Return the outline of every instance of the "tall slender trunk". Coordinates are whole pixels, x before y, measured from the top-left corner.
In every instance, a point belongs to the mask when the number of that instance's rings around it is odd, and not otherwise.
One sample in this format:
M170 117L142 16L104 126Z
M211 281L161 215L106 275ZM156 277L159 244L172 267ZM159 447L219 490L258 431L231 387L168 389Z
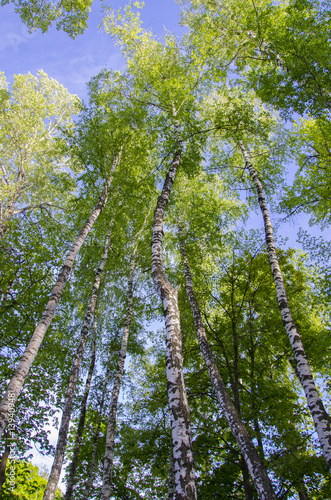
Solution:
M263 464L265 460L262 436L258 418L258 409L256 406L257 395L256 386L255 361L255 347L253 339L252 322L253 318L252 315L252 311L250 311L249 324L250 336L250 340L251 348L248 349L250 357L250 384L251 396L252 400L251 407L253 414L253 421L255 433L258 444L257 449L262 462Z
M53 500L60 475L63 463L72 411L73 400L79 373L80 366L83 356L90 325L95 309L100 286L101 279L107 259L109 251L111 238L111 228L106 237L104 252L95 276L92 292L81 332L79 343L74 360L72 365L70 377L66 394L60 427L58 436L58 440L53 463L46 488L44 493L43 500Z
M238 363L233 363L233 374L226 352L224 345L222 341L217 334L213 331L221 347L223 356L226 363L227 368L231 387L233 392L234 398L234 407L241 419L240 403L239 398L239 386ZM245 500L251 500L253 497L253 489L252 485L250 481L250 475L244 456L240 453L240 467L242 470L244 487L245 495ZM232 326L232 332L234 333L236 326L236 322L233 315L232 316L231 322ZM234 293L232 288L231 297L231 301L233 304L233 295ZM207 325L211 328L209 324ZM238 348L237 353L238 355ZM184 248L185 251L185 245Z
M182 230L179 225L180 243L180 249L182 254L187 294L191 307L200 348L210 376L211 381L223 413L238 444L241 452L253 481L259 497L262 500L276 500L276 496L273 490L271 482L254 446L252 440L231 401L213 355L206 336L200 310L193 288L192 278L187 257L184 243ZM246 475L243 480L247 481Z
M101 500L109 500L111 496L111 489L114 452L114 446L116 422L118 400L124 368L127 351L127 346L132 314L133 292L133 280L134 276L136 252L137 248L134 241L130 265L130 269L128 281L127 304L126 315L123 332L116 373L112 394L109 413L106 437L106 446L104 459L103 482L101 496Z
M328 467L331 471L331 430L329 417L320 398L316 388L309 364L300 335L293 320L289 305L282 274L277 256L274 240L272 224L265 198L262 184L250 160L250 156L242 141L239 144L244 159L246 168L250 174L258 196L258 200L264 221L265 235L268 256L276 290L278 304L282 320L292 348L297 367L299 378L305 394L310 412L312 416L319 439L323 453L327 462Z
M181 151L177 149L165 180L161 194L158 199L154 215L152 245L152 275L155 287L162 301L164 310L166 329L166 362L167 384L173 447L173 455L175 467L175 500L195 500L197 497L195 481L195 472L191 430L189 408L183 374L183 363L180 324L180 318L178 304L177 290L172 287L164 274L162 256L163 232L163 221L164 215L181 157Z
M82 439L85 423L86 412L88 396L89 396L90 388L95 365L96 351L96 338L97 324L96 313L94 313L93 335L92 338L91 361L85 387L83 398L81 405L80 416L77 431L73 455L69 471L69 475L65 497L65 500L71 500L73 489L76 471Z
M299 500L309 500L309 498L308 493L303 480L299 481L302 483L299 487L298 490Z
M242 471L244 488L245 498L245 500L253 500L253 493L254 489L252 484L250 480L250 473L244 458L242 454L240 456L240 467Z
M233 381L232 386L234 401L234 406L240 417L240 408L239 385L239 372L238 368L239 362L239 351L238 340L237 323L236 308L234 293L235 293L233 276L232 275L231 284L231 309L232 313L231 318L231 326L233 342ZM179 227L179 231L182 233L181 227ZM183 237L182 239L182 244L184 245ZM188 259L187 262L188 265Z
M106 373L104 383L100 405L98 416L98 421L96 430L93 437L93 444L91 460L89 464L88 471L88 476L86 482L83 496L83 500L89 500L90 496L89 494L91 489L96 462L97 445L98 445L100 431L102 419L102 415L105 397L106 394L111 365L110 366L110 361L112 354L111 352L109 359Z
M124 368L127 351L127 346L130 327L132 314L133 294L133 281L135 268L136 254L138 246L138 242L141 234L144 230L151 208L147 212L143 223L140 229L133 239L131 246L132 250L128 282L127 301L126 315L123 332L116 373L113 388L110 406L106 436L106 446L104 460L103 480L101 496L101 500L107 500L111 497L113 464L114 454L114 444L117 412L118 400Z
M62 268L45 309L41 320L37 326L27 347L11 380L0 406L0 438L5 430L8 417L9 409L13 407L15 404L30 368L36 356L45 334L54 316L56 309L77 254L83 243L87 235L105 206L107 201L109 188L113 178L113 174L120 160L120 153L114 162L111 170L111 174L107 180L102 194L101 194L97 203L91 214L71 248Z
M239 418L241 419L240 397L239 390L239 345L237 327L237 323L236 310L234 296L234 281L232 278L231 283L231 308L232 312L231 321L231 325L233 341L233 377L231 377L231 385L233 393L234 408L237 412ZM253 487L250 480L250 473L242 452L240 455L240 467L242 471L243 481L244 486L245 500L253 500ZM182 229L179 225L179 231L182 235ZM185 252L184 242L182 238L182 243Z
M0 467L0 491L1 491L3 484L5 480L5 473L8 459L10 452L10 447L8 443L6 443L6 446L3 454L1 458Z

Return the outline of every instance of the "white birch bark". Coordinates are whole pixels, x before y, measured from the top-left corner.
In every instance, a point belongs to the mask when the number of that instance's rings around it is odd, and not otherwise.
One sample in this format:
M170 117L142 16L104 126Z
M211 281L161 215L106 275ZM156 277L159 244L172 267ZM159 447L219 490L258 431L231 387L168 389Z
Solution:
M309 364L300 335L293 320L288 301L283 277L277 256L276 251L271 220L265 198L262 184L250 160L250 156L242 141L239 144L244 159L246 168L251 176L253 182L258 196L258 200L264 221L265 235L268 256L271 268L276 290L278 304L282 320L292 348L297 368L297 373L305 394L310 412L312 416L319 439L321 447L329 468L331 471L331 437L330 418L326 411L316 388Z
M87 235L93 226L96 220L104 208L107 201L109 188L113 178L113 174L120 160L120 153L114 162L111 170L111 174L107 180L102 194L101 194L97 203L86 223L80 232L70 250L55 284L41 320L37 326L28 345L10 382L0 405L0 438L5 430L8 417L9 406L14 406L16 402L30 368L36 356L45 334L54 316L56 309L77 254L81 247Z
M172 432L173 454L175 473L175 500L196 500L197 496L195 481L195 472L189 409L183 374L183 365L179 311L178 306L177 290L172 287L164 274L162 258L163 230L163 218L181 157L181 151L177 150L165 180L161 194L158 199L154 215L152 245L152 275L154 284L163 304L166 328L166 366L168 397Z
M175 490L175 466L173 456L173 451L171 446L171 449L169 459L169 466L168 487L168 495L167 500L174 500Z
M118 400L124 369L125 362L127 351L127 346L132 314L133 292L133 280L134 276L136 252L137 248L134 241L132 255L130 263L130 269L128 281L127 304L126 315L118 361L110 405L108 421L106 437L106 446L104 459L103 482L101 496L101 500L109 500L112 492L112 475L114 455L114 446L116 422Z
M80 415L74 447L72 460L70 465L69 474L66 491L65 498L64 500L71 500L74 486L75 476L77 466L84 428L85 422L87 403L89 395L91 383L95 365L96 353L96 342L97 322L96 315L94 312L93 334L92 338L91 355L91 361L87 378L86 380L84 393L83 398L81 405ZM97 305L95 309L97 311Z
M244 459L257 491L260 500L276 500L276 496L273 490L272 484L256 450L251 438L244 425L229 396L207 339L198 302L194 293L192 278L186 253L181 226L179 224L180 244L181 255L182 254L187 294L191 307L200 348L202 354L207 367L212 384L224 416L239 446L241 454Z
M112 353L111 354L109 360L105 377L102 395L99 410L97 427L93 437L93 444L91 460L89 464L88 471L88 475L83 495L83 500L89 500L90 496L89 495L93 480L93 477L96 464L96 456L99 437L102 419L102 415L105 397L107 389L108 381L110 373L110 360Z
M110 247L112 227L106 237L104 251L97 271L95 277L92 292L81 332L79 343L74 360L72 365L70 377L66 394L59 432L57 445L53 463L46 488L44 493L43 500L53 500L60 475L64 458L68 434L72 411L73 400L78 379L79 371L92 318L94 314L102 276L107 260Z

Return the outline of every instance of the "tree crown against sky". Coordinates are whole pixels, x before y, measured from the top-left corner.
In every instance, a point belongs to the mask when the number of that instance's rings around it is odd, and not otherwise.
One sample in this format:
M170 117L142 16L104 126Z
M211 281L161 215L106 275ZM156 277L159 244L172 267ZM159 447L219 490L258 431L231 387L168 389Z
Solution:
M27 25L30 30L40 29L44 33L48 31L51 25L55 22L57 29L65 31L70 37L75 38L77 35L82 34L87 27L87 21L91 8L92 0L82 1L76 0L72 2L64 1L55 2L51 1L46 2L42 1L24 2L20 0L13 0L15 8L15 12L19 14L22 21ZM1 5L3 6L11 2L12 0L1 0Z
M72 115L79 113L80 103L78 98L69 94L64 87L53 79L49 79L43 71L39 71L37 78L30 75L19 75L15 77L14 82L10 90L3 74L1 80L1 223L1 233L2 237L14 215L34 209L41 209L53 204L60 208L62 203L66 204L65 193L71 193L75 186L70 170L74 171L75 167L65 155L63 144L60 139L61 128L72 126Z

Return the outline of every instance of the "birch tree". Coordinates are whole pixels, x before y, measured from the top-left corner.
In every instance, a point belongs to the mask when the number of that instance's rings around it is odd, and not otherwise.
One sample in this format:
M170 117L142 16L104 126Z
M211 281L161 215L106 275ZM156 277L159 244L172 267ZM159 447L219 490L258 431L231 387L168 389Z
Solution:
M186 290L191 307L201 351L208 369L213 386L225 417L239 445L241 452L258 493L259 498L264 499L276 498L271 482L264 468L252 441L238 413L239 407L236 409L231 401L210 348L206 335L202 319L200 310L193 288L192 278L186 252L183 234L183 227L179 225L180 250L182 255L184 271L186 283Z
M84 352L85 345L89 331L91 321L94 314L101 280L104 269L106 265L111 241L112 223L109 231L106 237L103 254L98 269L96 273L90 300L85 317L75 358L72 365L71 372L66 395L59 433L57 446L51 472L49 477L47 486L44 495L44 500L48 500L53 498L61 472L67 442L67 438L72 410L73 399L79 373L80 366Z
M118 401L124 369L125 361L127 353L127 347L133 309L133 284L136 261L137 246L139 241L140 234L144 231L146 222L148 218L149 211L141 228L133 239L131 246L132 251L131 255L128 282L127 287L127 305L120 351L118 357L118 362L115 377L110 404L106 437L106 445L104 463L102 493L102 500L109 500L111 496L112 486L112 475L114 456L114 448L116 421Z
M302 114L306 111L316 117L329 110L330 104L330 84L327 75L330 70L330 42L329 19L330 11L328 7L314 0L273 3L268 0L259 0L253 4L249 1L194 0L187 2L182 21L191 27L189 36L195 47L196 55L205 58L206 62L218 73L233 62L246 83L255 90L261 99L287 114L293 111ZM221 59L221 68L217 63ZM241 73L245 67L245 74Z
M97 306L96 304L94 313L93 330L92 340L91 355L91 361L85 385L84 393L81 405L79 420L75 442L72 460L70 464L69 475L65 496L65 500L71 500L74 485L75 475L76 470L79 457L80 448L85 422L87 403L91 386L91 382L95 366L96 352L96 346L97 320L96 316L97 314Z
M227 254L220 254L213 264L207 257L203 264L204 283L196 280L205 318L208 335L223 378L243 420L258 444L257 450L268 470L272 471L273 479L278 494L289 489L295 491L299 486L299 479L302 475L301 465L305 464L307 487L317 471L324 467L323 476L328 476L323 455L319 456L318 444L312 438L313 427L308 408L299 400L302 394L300 384L293 380L292 355L290 346L284 334L275 296L269 294L273 281L266 252L261 250L260 233L255 231L249 236L242 229L235 237ZM300 257L293 250L281 251L278 247L277 252L288 288L293 311L297 323L304 332L314 370L318 370L321 363L328 365L327 358L322 354L325 337L323 322L319 315L318 301L308 312L305 303L314 303L309 286L311 276ZM308 465L306 450L307 445L314 448L312 462ZM194 276L200 275L195 259ZM190 254L195 250L190 237ZM296 457L292 464L291 453ZM313 354L315 347L319 353Z
M118 487L118 479L113 483L111 474L113 466L114 446L114 435L117 416L118 396L122 378L128 341L129 324L133 323L133 335L137 327L137 320L132 318L133 296L133 276L129 277L129 302L127 295L124 291L119 292L127 280L127 272L125 268L129 265L132 276L136 259L140 263L141 259L137 248L140 243L141 231L135 232L141 223L141 218L146 212L145 199L140 200L136 197L134 208L128 199L121 206L121 216L119 221L120 227L113 232L117 236L112 249L112 253L117 261L113 264L111 273L107 272L107 277L99 301L102 312L103 321L100 327L104 332L99 340L101 350L114 351L115 347L115 339L111 340L109 332L118 330L118 335L122 330L124 322L124 331L120 336L118 348L120 357L116 368L114 364L115 357L113 354L112 367L108 361L106 380L111 376L114 381L114 388L111 392L112 398L107 405L110 409L107 441L100 438L101 423L103 431L104 425L102 409L98 409L97 423L92 435L92 439L85 444L85 450L93 441L93 446L90 450L91 454L88 460L89 464L93 465L93 470L89 469L88 484L89 494L86 489L86 476L84 482L83 495L90 498L92 494L91 488L95 471L98 476L97 459L97 449L100 454L100 442L106 445L106 458L105 462L108 466L105 472L107 490L110 486L111 492L116 492ZM103 408L106 395L107 382L103 387L100 404ZM132 215L139 213L137 220L133 220ZM133 346L138 340L131 342L131 354ZM122 304L127 301L126 312ZM133 252L130 260L129 251ZM123 313L126 317L123 322ZM146 233L146 227L142 228ZM112 375L110 369L114 372ZM134 241L130 242L133 237Z
M128 106L126 102L122 100L119 92L122 82L121 74L112 79L112 85L108 90L109 106L105 120L104 109L100 106L93 81L90 86L91 100L90 107L83 110L80 123L77 132L68 137L68 142L74 158L77 163L86 167L86 171L82 176L85 182L85 194L83 188L80 199L80 204L85 208L76 215L78 221L91 203L91 193L97 191L98 201L69 252L63 267L59 275L41 321L37 327L18 367L0 407L1 421L1 434L4 430L8 409L8 393L12 394L11 398L14 404L45 334L51 322L76 256L87 235L105 206L108 199L109 189L122 156L123 149L126 145L127 170L133 165L127 158L136 157L129 145L133 137L137 132L133 124L141 124L144 117L143 113L137 113L135 108ZM118 128L118 121L122 117L122 126ZM94 140L97 133L98 141ZM93 168L93 176L90 175ZM90 192L91 183L93 187ZM85 203L87 197L89 202Z
M96 466L96 458L98 443L100 435L101 424L103 413L105 398L106 393L107 389L111 366L110 362L108 362L106 371L103 383L103 387L102 392L100 404L98 411L97 425L93 437L93 443L91 459L89 463L88 472L88 476L86 482L84 496L84 500L89 500L90 491L92 486L93 478ZM112 352L110 356L111 358L113 353Z
M9 3L13 3L15 7L15 12L19 14L23 23L27 26L30 31L40 29L44 34L55 23L56 28L65 31L71 38L75 38L78 34L82 34L87 27L87 22L91 7L92 1L90 0L68 2L58 1L49 1L45 2L37 0L32 3L26 4L21 0L1 0L1 7Z
M108 15L105 22L106 28L114 35L118 37L126 55L130 72L135 75L138 88L149 91L148 97L138 95L137 98L147 105L158 109L158 123L164 122L171 126L171 135L167 137L171 147L170 153L174 156L166 176L161 194L158 200L154 216L152 246L152 273L154 284L163 304L167 333L166 341L167 349L167 368L169 403L173 442L173 449L176 474L176 498L196 498L193 453L188 404L183 376L179 316L177 297L177 291L167 280L164 273L162 261L163 222L165 209L169 199L172 187L182 155L182 145L184 118L189 113L194 116L193 100L190 94L198 83L198 70L187 65L181 56L174 40L169 37L165 48L153 41L150 35L141 29L138 18L133 15L130 9L126 9L127 18L117 25L113 14ZM149 90L150 80L150 68L154 68L153 85ZM139 40L138 50L135 49L137 36Z
M112 174L107 180L103 191L94 210L79 234L78 237L71 248L59 275L44 313L42 319L36 328L10 383L0 406L1 424L1 436L3 433L7 422L9 399L11 400L11 404L15 404L26 377L33 362L47 330L52 320L64 287L67 280L76 256L87 235L106 203L108 195L108 190L112 180ZM116 168L118 159L113 164L113 171Z
M204 310L209 321L207 324L209 333L212 335L213 329L210 331L210 315L213 315L213 309L218 303L225 316L232 314L238 314L242 305L242 300L237 297L233 299L231 291L225 296L220 297L215 296L214 286L217 282L218 268L227 270L225 263L228 262L228 257L222 259L224 249L224 245L229 244L228 251L231 257L231 246L233 242L230 237L231 233L227 236L226 229L230 214L234 210L223 201L225 214L223 220L221 215L222 211L220 208L223 205L217 204L217 197L226 196L222 194L223 185L217 185L216 179L212 180L215 192L215 198L211 198L211 189L209 192L207 186L207 179L211 180L211 173L208 178L207 175L204 185L201 179L198 185L198 179L188 182L181 181L181 185L177 189L179 192L173 209L172 223L175 225L179 217L178 213L185 213L185 228L187 225L187 237L190 247L190 255L194 263L195 281L199 289L199 295L204 305ZM245 354L242 353L238 354L238 348L240 351L245 344L249 329L248 325L245 327L238 323L235 318L232 327L237 333L237 340L233 343L238 347L234 348L230 355L223 354L223 349L218 358L218 362L222 367L234 364L230 378L226 374L227 387L231 383L231 392L234 396L236 407L243 410L246 414L246 409L251 412L252 410L252 401L247 402L242 404L241 409L239 403L238 390L244 395L240 399L246 394L245 377L243 373L247 374L248 368L244 369L241 376L237 374L236 365L240 364L249 358L249 351ZM304 331L306 341L309 349L313 351L313 345L318 344L323 345L323 321L320 323L311 318L303 324L300 319L300 326ZM290 350L285 341L282 340L282 326L279 320L277 330L269 321L269 325L263 328L261 324L256 325L257 330L255 339L258 343L263 342L264 337L269 335L268 329L273 332L274 345L280 341L284 347L281 348L279 356L282 356L282 352L288 352L289 358L285 358L285 366L288 370L288 364L287 359L291 358ZM298 290L294 290L291 286L290 294L293 298L292 306L296 315L296 320L298 320L298 302L300 305L300 309L305 316L310 309L311 299L303 298L298 296ZM187 373L192 373L192 379L194 379L194 373L200 372L198 376L202 378L202 368L198 361L192 369L186 367ZM222 341L218 339L224 323L220 321L216 329L217 335L213 342L213 349L217 343ZM242 283L243 276L246 270L238 271L237 277L233 279L236 287ZM249 248L248 242L244 238L244 232L243 229L239 236L242 241L243 252L247 252ZM277 392L278 388L271 389L274 382L270 380L270 385L271 392L274 392L275 398L280 402L284 396ZM259 169L266 161L261 154L261 148L258 155L256 150L254 151L255 155L259 162ZM209 166L211 172L220 172L222 177L225 177L224 170L217 170L212 160ZM227 345L228 339L232 336L230 327L224 334L223 342ZM268 282L263 278L266 292L273 287L272 282L268 277ZM240 152L231 163L231 168L235 169L240 159ZM269 175L262 170L264 176L268 181L269 185L272 178L272 167L270 164L270 170ZM222 279L227 281L231 271L228 269L219 280L221 287ZM255 323L261 315L261 311L255 312L250 320ZM323 357L320 357L316 364L313 365L315 369L324 364ZM268 365L272 371L273 361L268 358L264 370L268 370ZM188 332L194 327L190 322L186 327L182 324L183 330ZM224 169L224 164L226 161L226 155L221 156L220 165ZM220 113L224 121L226 118L226 112L222 106ZM300 278L296 277L299 289L304 286L304 281L300 282ZM236 174L232 171L231 180L231 186L235 186L234 179ZM286 281L293 286L294 278L287 276ZM312 334L316 337L316 342L313 344L308 340ZM253 430L253 424L247 423L247 413L243 418L251 430ZM259 245L258 233L256 233L254 238L257 249ZM267 306L268 310L273 311L277 303ZM191 351L197 348L191 341L189 345L191 346L190 356L192 356ZM207 298L209 295L211 302L214 296L216 297L213 307ZM288 271L289 268L283 260L281 265ZM281 371L279 366L274 376L277 377ZM204 439L200 440L200 446L206 446ZM287 438L283 434L282 445L286 442ZM187 313L183 313L186 323L188 322L187 317ZM282 422L282 415L275 415ZM200 391L204 394L208 391L204 388ZM186 340L186 350L190 350L187 344L189 340ZM242 175L241 168L238 172L238 177ZM204 490L204 495L207 495L207 485ZM249 317L251 313L248 311L244 314ZM270 443L271 436L269 435L267 447ZM235 99L234 94L230 102L234 102ZM284 399L284 412L287 406ZM174 243L172 243L171 250L173 251L174 247ZM263 401L267 401L267 397L263 397ZM233 147L228 151L233 153ZM172 256L172 267L174 266L173 262L174 258ZM181 301L181 311L183 307L183 303ZM267 189L270 193L270 184ZM190 387L190 394L192 394L191 384ZM283 469L284 476L287 472ZM263 271L267 273L265 266ZM265 128L266 124L260 125ZM216 240L218 243L218 248L216 245ZM312 324L313 326L314 334L312 331ZM209 425L213 425L210 420ZM256 437L254 430L253 436ZM210 285L207 285L209 279ZM275 423L276 426L281 423ZM260 376L263 372L261 369ZM286 385L284 381L284 389ZM215 480L215 488L217 484ZM292 415L291 410L289 415Z
M221 376L207 339L199 306L193 290L192 278L186 252L183 229L183 213L188 221L187 224L190 229L190 240L196 240L198 246L203 246L203 260L207 258L208 246L213 245L213 251L217 255L215 244L222 236L217 239L216 235L220 226L223 233L231 218L240 214L240 205L237 200L222 196L219 190L223 187L217 176L208 176L204 174L190 181L182 179L181 185L176 189L176 202L173 216L178 226L180 246L184 267L187 293L193 314L195 327L201 351L209 372L211 381L223 413L238 443L245 461L243 467L245 490L248 496L249 482L248 469L257 488L259 497L267 498L274 494L271 483L254 447L252 440L240 418L240 409L235 400L235 407L231 401ZM194 253L198 253L197 248Z
M170 413L173 441L173 451L175 467L176 491L176 498L196 498L195 478L189 410L183 376L179 315L177 290L170 285L164 274L162 262L163 216L169 197L180 159L180 151L176 153L170 168L160 197L154 215L152 251L152 273L155 286L163 303L167 332L167 371Z
M308 406L312 415L323 452L328 465L331 471L331 433L330 420L319 395L310 368L307 356L299 333L292 316L285 288L284 280L282 274L276 252L271 221L264 195L263 187L257 173L250 160L250 155L242 141L240 147L247 168L255 186L260 206L264 221L266 242L269 259L275 284L279 308L283 322L285 328L291 344L298 371L299 377L307 399Z
M2 142L8 144L3 156L14 173L10 179L8 165L3 169L2 246L1 307L5 334L0 338L4 361L12 357L12 366L29 332L38 324L56 275L60 272L46 309L17 370L1 408L3 432L10 404L27 380L19 398L26 400L16 412L20 437L29 429L21 450L27 449L32 431L59 407L79 331L74 323L83 319L100 253L100 242L105 239L110 219L114 217L112 265L106 269L99 295L100 320L97 339L98 370L88 406L84 394L80 421L74 416L67 454L76 460L81 439L74 484L72 467L67 494L80 498L198 498L235 497L252 500L257 494L247 472L249 468L260 498L276 498L265 469L269 471L278 496L328 498L330 494L329 472L317 448L311 410L327 462L330 467L330 421L322 402L328 392L325 375L329 369L327 317L331 316L326 286L313 267L308 272L301 255L277 248L268 204L275 208L285 184L283 164L294 157L300 169L283 202L289 212L303 210L312 215L312 222L328 224L330 216L327 180L329 173L329 34L329 7L310 0L273 3L268 0L194 0L184 3L183 21L191 28L180 45L168 32L161 42L144 30L132 6L117 14L108 9L103 27L121 47L128 69L122 74L105 69L89 82L89 101L73 127L66 109L37 119L64 95L59 87L49 99L45 76L23 78L34 101L7 91L4 77L0 78L0 111L11 120L2 119ZM90 4L34 3L28 6L13 2L30 28L45 31L54 22L73 37L84 29ZM89 386L88 363L81 358L93 313L86 316L78 354L70 379L57 453L46 496L52 498L66 448L70 413L78 409L79 396L72 398L81 373ZM132 276L128 276L129 246L156 187L160 188L152 229L152 278L148 281L150 246L147 230L136 251L136 285L134 298ZM264 238L258 230L249 238L244 230L248 214L257 207L263 214ZM289 131L271 106L290 119L294 111L308 114ZM158 320L163 313L166 331L143 334L147 321ZM108 430L106 434L107 381L114 379ZM79 227L83 227L62 268L61 256ZM48 450L47 438L41 429L33 439ZM178 221L182 223L181 237L182 273L176 229ZM22 157L15 153L16 134L26 148ZM132 354L128 377L123 371L126 351ZM117 349L120 353L118 366L105 358ZM118 400L121 383L129 396L122 405ZM46 397L51 384L57 403L49 405ZM322 391L320 399L311 372L317 373ZM306 392L309 410L304 406L299 380ZM53 317L53 328L39 348ZM2 368L5 380L13 368ZM65 133L57 127L64 116ZM209 371L202 364L199 343ZM267 273L268 258L273 272ZM77 425L77 447L73 444ZM40 172L43 160L48 168ZM29 186L23 183L29 173Z
M0 114L0 135L1 147L0 152L1 174L0 209L0 242L10 226L10 222L14 216L38 209L57 210L68 201L69 195L75 188L75 180L67 171L76 168L65 154L63 144L63 133L61 139L61 127L70 127L72 123L72 116L78 113L80 106L80 102L77 96L72 95L60 84L40 70L35 78L32 74L22 75L16 75L10 92L4 74L0 75L0 88L5 98L1 99Z
M283 323L291 345L298 370L300 380L304 390L307 401L319 438L321 446L329 468L330 467L331 433L329 418L315 385L301 338L292 316L287 296L283 277L278 260L274 238L273 229L261 179L251 160L251 151L247 150L250 143L254 149L254 154L262 153L268 157L268 149L272 147L271 143L268 144L267 130L271 131L273 126L276 131L273 119L269 116L267 111L260 107L260 111L255 111L260 116L254 115L253 104L238 101L238 107L235 100L236 91L233 91L231 100L227 101L224 95L219 100L216 114L219 113L219 125L224 137L230 137L241 153L244 161L245 167L252 181L256 193L264 224L266 246L277 295L278 304ZM238 123L231 133L231 128L225 131L227 117L222 113L227 108L230 112L230 117L237 116ZM255 136L257 130L261 128L263 124L266 129L263 135ZM234 125L229 123L230 127Z

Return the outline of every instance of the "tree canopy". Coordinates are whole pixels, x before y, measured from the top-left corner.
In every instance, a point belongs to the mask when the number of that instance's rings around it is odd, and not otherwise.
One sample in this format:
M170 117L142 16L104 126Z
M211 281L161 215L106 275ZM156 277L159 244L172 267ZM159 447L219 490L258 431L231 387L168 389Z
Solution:
M11 87L0 73L0 247L1 382L0 431L1 435L0 498L32 498L76 500L144 499L193 500L198 499L327 499L331 494L330 364L330 241L304 227L287 241L282 232L282 219L307 214L315 231L328 228L330 221L330 5L316 0L271 1L267 0L186 0L181 3L184 35L179 39L168 31L162 38L143 28L143 5L136 2L116 12L108 6L104 11L103 30L120 48L126 67L121 71L105 68L88 81L88 98L85 103L43 72L15 76ZM30 29L46 32L53 23L73 38L86 28L91 2L15 2L15 9ZM49 476L42 478L30 461L34 448L55 458ZM50 443L49 426L60 429L56 447ZM14 443L20 460L12 461ZM58 485L63 467L66 481Z

